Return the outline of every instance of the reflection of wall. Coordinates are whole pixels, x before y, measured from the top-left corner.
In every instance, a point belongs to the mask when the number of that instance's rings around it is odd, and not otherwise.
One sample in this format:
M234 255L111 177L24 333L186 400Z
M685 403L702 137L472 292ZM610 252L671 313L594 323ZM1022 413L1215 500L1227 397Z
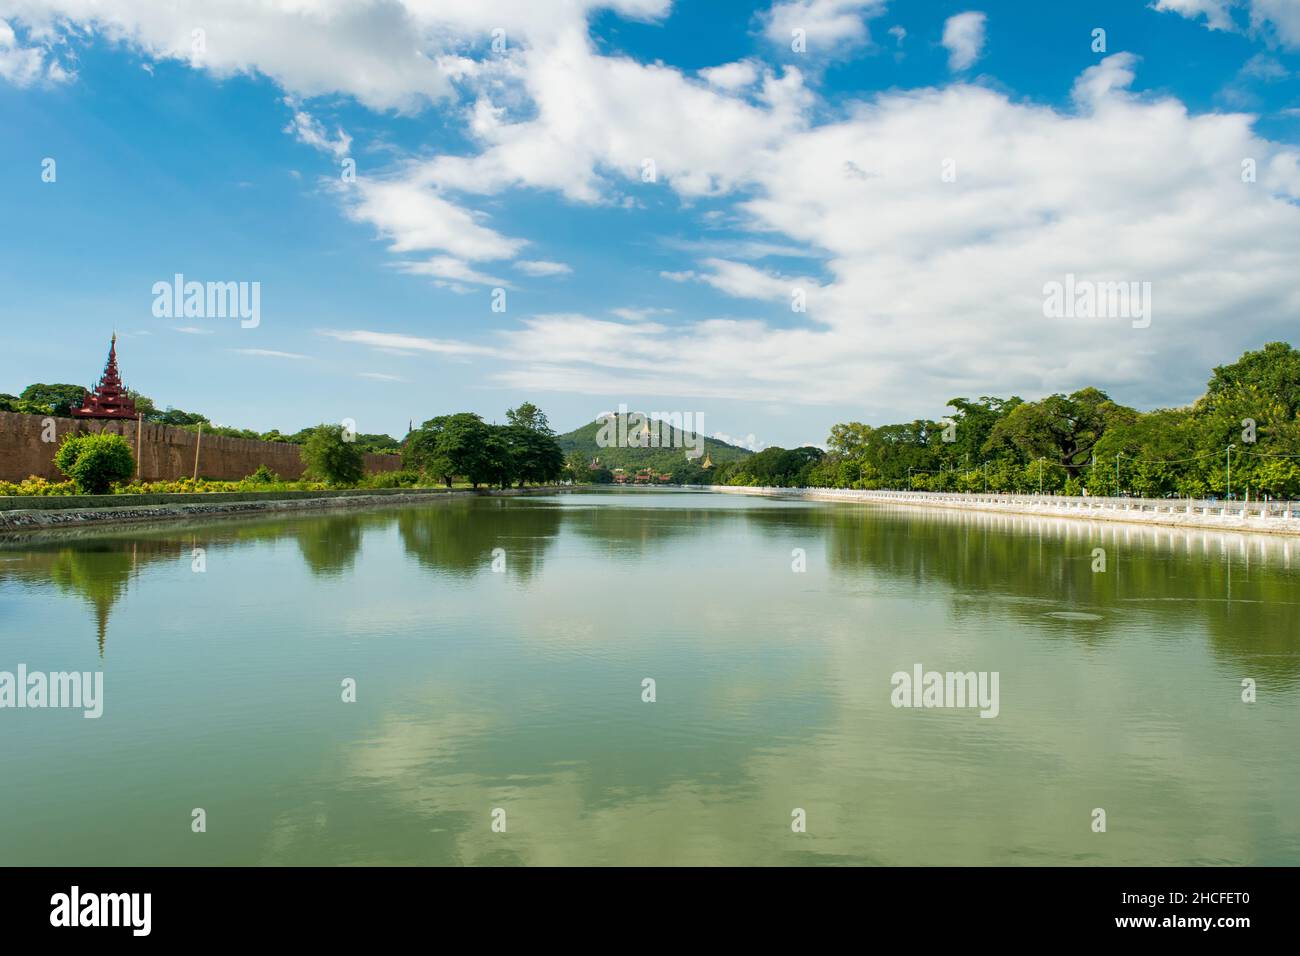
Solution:
M60 441L69 433L102 431L124 435L135 453L137 442L136 421L55 418L57 442L42 442L44 416L0 412L0 480L19 481L33 475L57 481L64 478L52 462ZM298 446L204 434L199 449L198 476L222 480L237 480L251 474L263 464L286 479L300 478L304 468ZM194 475L197 434L179 428L146 423L140 440L140 463L142 480L173 480ZM366 454L367 472L395 471L401 467L397 456Z
M982 615L993 621L1009 615L1044 626L1062 627L1044 615L1060 611L1093 614L1099 619L1074 621L1066 628L1073 638L1091 644L1123 638L1133 627L1157 622L1163 634L1191 634L1203 628L1217 657L1249 675L1300 681L1300 639L1290 621L1300 607L1294 567L1300 566L1300 543L1281 537L1184 529L1084 523L1063 519L895 507L834 505L801 513L825 530L828 562L836 572L860 579L865 573L910 582L923 589L945 588L952 596L955 619ZM777 533L789 533L788 516L759 509L748 516L756 526ZM1095 548L1105 550L1106 571L1093 571Z

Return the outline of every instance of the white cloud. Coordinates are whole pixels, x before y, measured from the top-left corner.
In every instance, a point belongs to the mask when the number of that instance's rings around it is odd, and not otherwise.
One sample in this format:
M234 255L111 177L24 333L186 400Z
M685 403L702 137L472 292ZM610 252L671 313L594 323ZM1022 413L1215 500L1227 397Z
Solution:
M369 372L360 372L358 376L364 378L380 381L391 382L404 382L407 380L399 376L385 373Z
M653 307L637 308L621 307L610 310L610 314L629 322L639 322L655 315L672 314L672 309Z
M820 285L816 280L808 277L785 277L758 269L750 265L716 258L707 258L701 264L712 271L700 274L696 277L727 295L738 298L779 302L790 304L797 293L804 298L811 309L812 300Z
M555 276L571 274L573 270L567 264L558 262L538 260L522 260L515 263L516 267L530 276L539 277Z
M700 70L699 74L708 83L723 90L734 91L746 88L753 85L759 77L759 70L752 61L742 60L715 67Z
M1099 63L1084 70L1075 83L1072 92L1075 102L1084 107L1106 102L1130 86L1136 77L1137 56L1129 53L1117 53L1105 58Z
M1229 10L1233 0L1156 0L1152 5L1155 10L1175 12L1189 18L1205 17L1207 28L1217 30L1234 30L1234 25Z
M235 348L230 350L242 354L258 357L280 358L284 359L299 360L308 358L308 356L302 354L275 350L252 348Z
M511 288L510 284L502 279L476 271L467 262L450 256L436 256L422 261L404 261L396 264L395 268L407 274L427 276L435 279L435 284L460 292L468 292L473 285Z
M494 28L505 27L512 48L523 47L582 29L591 10L606 9L641 20L661 17L669 10L670 0L383 0L362 3L355 0L105 0L0 0L0 16L30 26L34 35L52 36L64 33L70 23L157 60L178 60L221 77L254 72L270 78L286 91L305 98L338 93L350 95L373 110L415 111L452 93L452 79L464 72L466 60L456 54L469 43L485 46Z
M942 44L949 52L949 68L955 72L964 71L974 64L982 54L986 38L986 15L981 12L970 11L954 15L945 21L942 39Z
M361 345L383 351L395 351L413 353L423 352L456 356L496 354L494 349L464 342L428 338L399 333L390 333L365 330L319 330L318 334L342 342Z
M1127 91L1138 59L1121 53L1086 71L1076 84L1079 113L1038 106L972 85L882 94L850 111L845 119L800 132L732 171L748 194L739 207L763 235L778 233L826 252L828 274L808 315L773 324L748 318L636 325L570 316L534 317L509 338L519 362L496 376L503 384L534 389L765 400L777 395L789 403L855 402L882 415L934 413L954 394L1000 391L1033 395L1097 382L1123 385L1126 401L1170 401L1172 370L1192 370L1180 383L1191 394L1212 366L1237 347L1258 347L1263 325L1242 326L1241 316L1287 316L1300 307L1289 264L1300 254L1300 173L1295 150L1258 138L1245 114L1191 114L1178 100L1141 98ZM1042 286L1069 273L1098 280L1151 281L1155 306L1151 328L1135 329L1126 320L1060 321L1042 317ZM729 295L779 301L788 297L791 279L710 256L693 269L660 273L673 281L704 281ZM1241 156L1259 159L1260 181L1246 187L1239 177ZM937 157L957 157L958 181L943 183ZM847 156L870 166L865 179L842 174Z
M1153 0L1152 9L1177 13L1192 19L1205 17L1205 26L1212 30L1235 31L1239 28L1232 17L1232 9L1239 5L1248 7L1250 26L1253 32L1275 39L1282 45L1293 49L1300 48L1300 4L1295 0L1238 0Z
M359 176L355 182L337 187L347 198L348 213L354 220L371 224L388 242L392 252L444 251L464 260L475 261L511 258L525 243L521 240L508 238L481 224L473 213L443 197L417 168L408 173L384 181Z
M1300 48L1300 4L1294 0L1253 0L1251 10L1251 23L1255 29L1266 30L1270 28L1282 44L1293 49Z
M337 134L335 138L331 139L321 123L303 109L297 107L292 98L286 98L284 102L294 110L290 123L285 127L284 132L294 135L297 140L311 147L332 154L337 160L348 156L351 148L352 138L340 127L336 128Z
M1028 395L1110 383L1119 398L1167 402L1202 385L1205 371L1235 351L1286 333L1283 323L1300 310L1293 263L1300 257L1300 153L1256 134L1251 116L1192 112L1180 100L1132 93L1138 58L1116 53L1081 74L1071 107L1055 107L960 82L941 88L893 90L837 107L831 114L816 101L797 70L757 69L751 94L659 64L599 54L578 17L591 5L520 4L518 29L503 14L505 2L429 3L418 10L418 23L447 26L436 42L403 36L403 49L441 50L454 30L502 21L511 29L512 54L484 81L485 67L460 62L455 68L471 105L462 116L472 145L462 154L418 158L336 188L349 215L374 229L400 261L397 267L455 285L494 282L486 263L515 263L526 244L493 224L509 221L511 191L533 189L578 204L635 205L643 196L678 196L687 223L692 202L708 196L708 215L725 208L727 235L736 241L804 249L819 255L817 278L786 275L786 269L760 269L704 245L659 274L670 281L701 283L771 316L798 281L817 294L806 315L783 311L776 319L744 316L700 319L613 313L602 319L568 313L529 316L491 345L373 330L331 330L320 333L344 344L405 355L422 353L499 363L489 372L497 383L589 393L752 399L785 403L854 403L865 416L935 414L953 394L1018 393ZM264 26L293 8L303 18L307 49L322 54L313 31L328 20L339 48L332 88L372 105L423 96L418 84L394 83L392 73L353 75L389 39L339 32L378 8L289 1L258 6L259 13L234 1L222 6ZM1042 315L1043 284L1071 273L1085 279L1152 282L1155 314L1149 328L1133 329L1126 321L1047 320ZM167 20L179 9L193 14L194 3L128 5L125 0L52 0L25 9L76 9L103 29L131 6L143 20ZM231 69L286 76L300 68L301 52L258 47L217 53ZM645 17L662 14L667 4L625 0L612 6ZM842 43L864 35L833 17L827 40ZM1258 160L1258 183L1240 181L1241 158ZM778 4L823 13L848 10L846 4ZM642 183L642 161L653 158L658 182ZM943 158L956 160L956 181L939 176ZM1280 32L1277 8L1255 0ZM494 219L473 208L493 196ZM257 57L278 57L279 74ZM979 44L948 46L955 57Z
M70 77L60 64L50 56L46 50L38 46L24 46L20 43L12 26L5 19L0 19L0 79L18 87L28 87L43 81L54 83L66 82Z
M858 46L869 42L870 37L866 21L881 16L886 10L886 0L778 0L766 16L764 32L769 40L789 50L795 30L802 30L807 43L807 53L832 53L844 48Z

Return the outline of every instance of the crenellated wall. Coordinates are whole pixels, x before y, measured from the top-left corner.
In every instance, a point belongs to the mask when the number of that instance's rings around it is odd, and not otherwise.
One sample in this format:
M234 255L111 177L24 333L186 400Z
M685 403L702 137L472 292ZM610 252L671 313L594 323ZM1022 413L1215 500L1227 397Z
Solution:
M145 423L139 439L140 476L144 481L171 480L193 476L197 444L199 477L222 480L237 480L255 472L263 464L287 480L300 478L304 469L298 446L286 443L267 442L206 434L202 436L176 427ZM46 416L0 412L0 480L19 481L32 475L57 481L64 478L52 461L60 443L68 433L104 431L123 435L136 453L138 424L134 421L54 418L54 441L47 441ZM401 464L397 456L366 454L367 473L398 470Z

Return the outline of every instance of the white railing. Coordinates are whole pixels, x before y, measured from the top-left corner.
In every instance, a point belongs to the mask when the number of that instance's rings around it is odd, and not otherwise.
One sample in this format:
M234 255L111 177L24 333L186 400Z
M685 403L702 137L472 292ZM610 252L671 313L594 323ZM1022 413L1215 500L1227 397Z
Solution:
M838 500L871 500L942 504L1031 506L1035 511L1070 513L1085 513L1090 510L1111 512L1118 511L1153 514L1163 513L1220 517L1300 519L1300 502L1273 500L1244 501L1179 498L1154 498L976 493L924 492L904 490L872 490L821 488L794 488L738 486L703 486L712 490L738 493L753 492L771 495L814 495L820 498L832 497Z

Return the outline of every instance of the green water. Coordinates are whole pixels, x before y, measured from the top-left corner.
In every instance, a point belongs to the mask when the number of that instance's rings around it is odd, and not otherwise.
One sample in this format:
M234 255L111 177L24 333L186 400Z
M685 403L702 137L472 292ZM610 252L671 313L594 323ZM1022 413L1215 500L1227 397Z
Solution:
M104 716L92 721L73 710L0 710L0 864L1294 864L1300 863L1300 613L1300 542L1232 534L724 496L635 492L444 502L406 509L155 529L0 547L0 670L103 671ZM891 674L924 669L999 673L999 712L893 707ZM191 833L192 809L206 810L207 833ZM1242 679L1256 681L1257 702L1242 702ZM356 703L342 702L344 678L357 681ZM1094 808L1106 811L1106 833L1092 832ZM794 809L806 812L806 833L792 832ZM655 680L655 702L643 702L642 679ZM1106 550L1106 571L1094 571L1094 548ZM492 831L496 808L505 811L505 832ZM193 571L195 548L203 549L206 571Z

